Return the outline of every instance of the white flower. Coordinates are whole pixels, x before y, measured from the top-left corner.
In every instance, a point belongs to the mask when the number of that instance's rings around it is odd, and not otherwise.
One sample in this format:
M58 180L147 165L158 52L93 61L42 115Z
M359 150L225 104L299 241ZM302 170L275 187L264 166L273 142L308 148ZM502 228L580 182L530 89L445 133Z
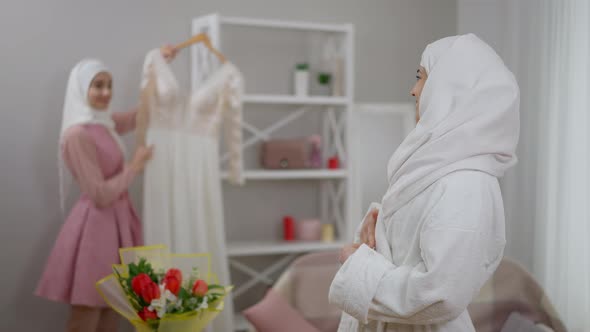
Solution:
M209 307L208 301L208 297L204 295L203 300L200 305L196 308L195 307L195 311L199 311L203 309L208 309Z
M161 318L165 315L167 308L165 301L166 300L161 298L159 299L155 299L153 300L148 308L150 311L156 311L158 317Z
M160 298L152 300L148 309L151 311L156 311L159 318L161 318L167 313L168 301L172 305L176 304L178 298L171 292L165 288L165 284L163 284L159 286L160 288L160 294L161 294Z
M181 309L182 307L183 302L181 299L177 301L175 305L176 309Z
M173 293L168 290L165 290L164 292L164 296L168 301L172 303L176 303L178 300L178 299Z

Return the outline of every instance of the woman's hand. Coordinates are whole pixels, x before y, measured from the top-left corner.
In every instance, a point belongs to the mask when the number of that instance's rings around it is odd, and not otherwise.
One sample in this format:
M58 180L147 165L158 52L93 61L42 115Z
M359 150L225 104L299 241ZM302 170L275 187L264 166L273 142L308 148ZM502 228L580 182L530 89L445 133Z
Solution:
M363 223L360 236L361 243L365 244L371 248L374 249L376 245L375 234L375 228L378 216L379 210L374 208L366 217Z
M139 146L136 151L134 156L131 162L130 166L134 171L138 173L143 171L144 168L148 161L151 160L153 153L153 146L148 147L144 146Z
M350 256L355 253L357 249L362 245L360 244L350 244L345 246L341 249L339 258L339 262L343 264L348 258Z
M168 44L163 46L160 49L162 55L166 61L167 62L169 63L174 60L175 57L178 51L174 46Z

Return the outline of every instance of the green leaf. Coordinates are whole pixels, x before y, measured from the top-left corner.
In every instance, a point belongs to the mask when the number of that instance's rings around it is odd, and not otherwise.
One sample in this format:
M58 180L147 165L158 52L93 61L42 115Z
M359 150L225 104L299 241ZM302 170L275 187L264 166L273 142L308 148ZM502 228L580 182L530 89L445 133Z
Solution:
M318 81L321 85L326 85L330 83L331 79L331 74L329 73L319 73L317 77Z
M151 329L155 332L157 332L159 327L160 321L158 320L150 319L146 321L146 322L150 328Z
M299 70L307 70L309 69L309 65L306 63L300 63L296 64L296 69Z
M187 289L181 288L179 292L178 297L183 300L183 301L188 300L191 298L191 294L186 290Z
M128 265L129 269L129 274L131 278L132 278L138 275L139 273L139 271L138 266L133 263L132 263Z

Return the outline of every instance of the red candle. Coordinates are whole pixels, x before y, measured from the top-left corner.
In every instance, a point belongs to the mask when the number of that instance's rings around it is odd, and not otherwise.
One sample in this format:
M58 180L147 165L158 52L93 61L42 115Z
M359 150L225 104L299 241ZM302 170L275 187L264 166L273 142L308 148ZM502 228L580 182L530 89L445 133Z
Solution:
M333 156L335 157L329 158L328 163L328 168L331 169L338 169L339 167L339 160L337 156Z
M283 219L283 232L284 240L287 241L293 241L295 238L295 223L293 217L289 216L285 216Z

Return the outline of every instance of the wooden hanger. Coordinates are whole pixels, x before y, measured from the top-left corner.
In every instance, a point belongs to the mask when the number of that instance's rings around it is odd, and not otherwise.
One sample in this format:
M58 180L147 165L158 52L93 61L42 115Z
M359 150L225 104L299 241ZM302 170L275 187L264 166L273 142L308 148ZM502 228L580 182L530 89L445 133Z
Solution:
M224 55L213 46L209 37L206 33L200 33L179 44L174 47L178 51L182 49L197 43L201 42L218 58L221 63L225 63L226 59Z
M151 104L149 100L150 96L155 95L156 83L155 73L150 68L148 75L148 81L146 85L142 90L140 94L140 102L136 117L136 142L137 146L146 146L146 134L149 123L149 115L150 113L149 108ZM226 59L224 55L215 48L213 46L209 37L206 33L200 33L175 46L175 50L179 51L194 44L201 42L218 58L221 63L225 63Z

